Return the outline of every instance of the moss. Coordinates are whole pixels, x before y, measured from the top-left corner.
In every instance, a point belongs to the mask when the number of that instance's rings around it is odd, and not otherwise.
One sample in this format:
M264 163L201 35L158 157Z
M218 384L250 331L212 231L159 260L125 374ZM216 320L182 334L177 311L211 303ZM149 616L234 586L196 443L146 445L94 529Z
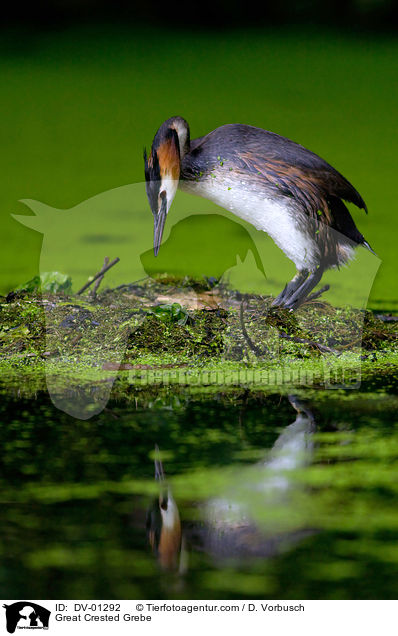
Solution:
M141 283L103 291L96 299L49 293L39 294L19 293L0 303L0 379L4 389L26 390L31 393L44 387L44 377L50 373L59 378L59 382L104 382L111 369L118 369L120 363L124 363L129 376L129 384L137 385L145 375L155 384L159 381L151 375L151 370L186 367L183 380L173 380L164 376L166 382L182 381L192 385L201 377L214 373L232 378L242 372L255 371L258 375L247 383L261 385L261 372L272 374L265 382L297 386L310 377L311 385L324 384L325 370L354 369L362 364L362 376L368 378L382 377L387 384L398 372L397 322L384 322L371 313L348 308L336 308L319 301L307 303L296 313L271 308L271 299L245 295L219 287L214 292L214 308L183 309L188 319L185 324L164 320L152 310L167 291L173 303L173 290L177 289L181 305L192 290L194 281L189 279L178 280L163 276L160 280L147 279ZM210 283L206 279L196 282L196 294L209 294ZM278 371L286 374L284 379L272 378Z
M383 322L372 313L367 311L364 317L364 331L362 341L363 349L377 351L375 350L387 349L397 344L398 328L396 322Z
M227 311L221 310L201 310L192 312L190 324L185 325L173 324L165 324L155 316L150 315L145 319L144 323L129 336L128 352L129 357L142 353L157 353L161 351L171 353L180 353L186 356L217 356L223 349L223 340L222 335L226 325Z

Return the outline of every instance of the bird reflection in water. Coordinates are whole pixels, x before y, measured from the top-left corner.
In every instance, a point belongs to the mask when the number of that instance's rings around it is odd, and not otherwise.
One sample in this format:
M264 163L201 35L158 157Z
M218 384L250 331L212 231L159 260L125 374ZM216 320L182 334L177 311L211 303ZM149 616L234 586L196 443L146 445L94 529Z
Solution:
M159 485L159 495L154 500L147 513L147 524L148 539L151 547L158 560L159 564L161 568L168 571L173 570L184 571L184 556L185 552L182 534L180 517L178 509L170 488L166 480L158 446L156 444L155 449L155 478Z
M206 502L203 513L206 521L196 534L198 543L216 559L235 559L242 560L248 557L270 557L288 547L312 531L295 525L297 519L296 504L300 488L291 473L309 464L313 454L313 434L315 430L315 422L311 411L294 396L289 396L289 401L297 413L295 421L284 428L271 449L267 450L264 458L244 472L243 480L241 470L232 481L227 492Z
M211 555L214 560L242 560L249 557L270 557L287 548L313 531L303 527L279 528L272 513L281 508L294 518L295 501L300 487L289 474L311 463L313 452L313 437L316 427L312 412L295 396L288 396L289 402L296 412L296 420L285 427L270 450L265 451L265 457L242 474L242 470L231 481L230 487L219 496L210 499L200 505L201 521L190 524L182 531L178 508L165 479L163 468L157 447L155 462L155 476L160 486L159 495L148 512L147 523L149 541L162 569L183 572L187 570L186 541L194 551L203 551ZM256 510L260 503L261 510Z

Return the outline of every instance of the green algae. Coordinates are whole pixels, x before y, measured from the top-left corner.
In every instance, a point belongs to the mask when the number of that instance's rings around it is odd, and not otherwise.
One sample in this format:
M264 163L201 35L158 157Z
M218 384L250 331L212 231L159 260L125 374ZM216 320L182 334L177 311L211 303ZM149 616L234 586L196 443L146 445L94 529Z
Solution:
M396 420L397 396L372 392L304 390L300 402L314 417L316 428L309 435L311 462L281 473L289 486L280 499L271 497L265 486L275 484L275 473L266 465L278 439L298 415L282 392L247 391L244 387L218 388L150 386L130 392L128 403L113 396L106 411L90 421L75 421L52 406L45 393L30 401L2 399L0 410L8 425L0 428L5 465L0 475L3 508L1 556L14 598L20 598L27 580L32 581L35 596L42 598L44 591L64 599L79 591L82 578L91 596L128 598L134 586L138 597L177 598L202 598L231 596L257 598L395 598L397 589L398 533L396 466L398 432ZM170 588L171 576L161 576L145 536L145 513L157 490L153 472L153 451L155 442L160 448L168 481L178 507L189 552L188 571L178 579L178 589ZM245 516L238 525L229 525L221 515L213 519L214 502L219 498L236 511L243 505ZM210 545L202 543L202 529L213 534L218 528L229 558L215 559ZM236 536L240 543L230 542Z
M298 312L270 308L271 299L247 295L219 286L212 290L209 281L179 280L163 277L104 291L97 298L73 296L63 293L17 293L0 303L0 383L3 391L20 392L28 396L43 388L49 376L61 389L63 385L101 384L118 374L113 393L126 399L131 388L166 385L234 387L242 385L267 389L271 387L333 387L342 385L354 388L362 381L382 382L387 386L396 382L398 363L397 322L382 320L371 312L347 308L336 308L322 301L307 302ZM189 306L193 285L195 298L213 302L212 307L199 302L195 308ZM157 302L167 294L171 297L169 303ZM173 302L176 292L179 302Z

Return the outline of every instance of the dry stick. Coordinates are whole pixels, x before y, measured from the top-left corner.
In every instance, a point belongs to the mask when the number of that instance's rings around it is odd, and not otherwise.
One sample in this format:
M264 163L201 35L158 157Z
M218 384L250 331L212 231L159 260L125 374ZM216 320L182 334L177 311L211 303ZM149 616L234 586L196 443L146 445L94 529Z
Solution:
M91 295L93 299L95 299L97 290L102 281L104 277L103 273L97 280L91 292ZM105 257L103 266L101 271L103 272L109 262L109 257Z
M243 300L240 305L240 319L242 331L243 335L251 350L257 355L261 356L266 353L270 354L269 349L265 346L265 350L261 350L251 339L248 333L244 322L243 311Z
M279 337L287 339L293 341L297 343L305 344L310 346L318 348L320 352L338 354L339 352L326 346L321 344L314 341L303 339L295 336L291 336L281 331L279 333Z
M83 336L83 335L84 334L80 333L73 338L72 338L68 344L70 344L71 347L74 347L79 341Z
M115 288L117 290L125 288L133 287L137 285L137 283L139 283L149 278L147 276L127 284L122 284L120 285Z
M110 263L104 268L100 268L102 269L89 281L77 292L77 296L83 293L90 285L100 277L104 275L107 271L117 263L120 259L117 257Z
M377 314L374 316L384 322L396 322L398 321L398 317L397 316L385 315L381 314Z

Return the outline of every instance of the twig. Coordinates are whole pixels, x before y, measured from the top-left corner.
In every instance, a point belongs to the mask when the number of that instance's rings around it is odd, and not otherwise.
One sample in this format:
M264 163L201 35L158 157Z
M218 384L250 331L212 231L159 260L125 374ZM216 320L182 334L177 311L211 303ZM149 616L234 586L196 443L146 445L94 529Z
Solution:
M104 275L107 271L117 263L120 259L117 257L110 263L104 268L104 267L90 280L77 292L77 296L83 293L90 285L100 277Z
M320 290L309 295L305 302L311 301L314 300L322 295L322 294L330 289L330 285L328 284L327 284L320 289Z
M132 282L133 283L126 284L122 284L116 287L115 289L117 290L125 288L132 288L137 286L137 284L149 278L150 277L146 276L142 278Z
M93 299L95 299L98 288L102 281L104 277L103 273L97 280L91 292L91 295ZM109 257L105 257L103 266L101 271L103 272L109 262Z
M398 321L398 317L396 316L386 315L380 314L376 314L375 317L384 322L396 322Z
M265 350L261 350L251 339L246 329L243 316L243 300L240 305L240 319L242 331L244 337L250 348L256 355L261 356L266 353L270 353L268 348L265 346Z
M105 412L109 413L110 416L114 419L119 419L119 416L116 414L110 409L106 407L104 409Z
M83 335L84 334L80 333L76 335L75 336L75 337L71 339L69 343L71 347L74 347L79 341L83 336Z
M279 333L279 337L287 339L301 344L305 344L314 347L318 348L320 352L338 354L339 352L326 346L321 344L314 341L304 339L294 336L289 335L284 332L280 331Z

